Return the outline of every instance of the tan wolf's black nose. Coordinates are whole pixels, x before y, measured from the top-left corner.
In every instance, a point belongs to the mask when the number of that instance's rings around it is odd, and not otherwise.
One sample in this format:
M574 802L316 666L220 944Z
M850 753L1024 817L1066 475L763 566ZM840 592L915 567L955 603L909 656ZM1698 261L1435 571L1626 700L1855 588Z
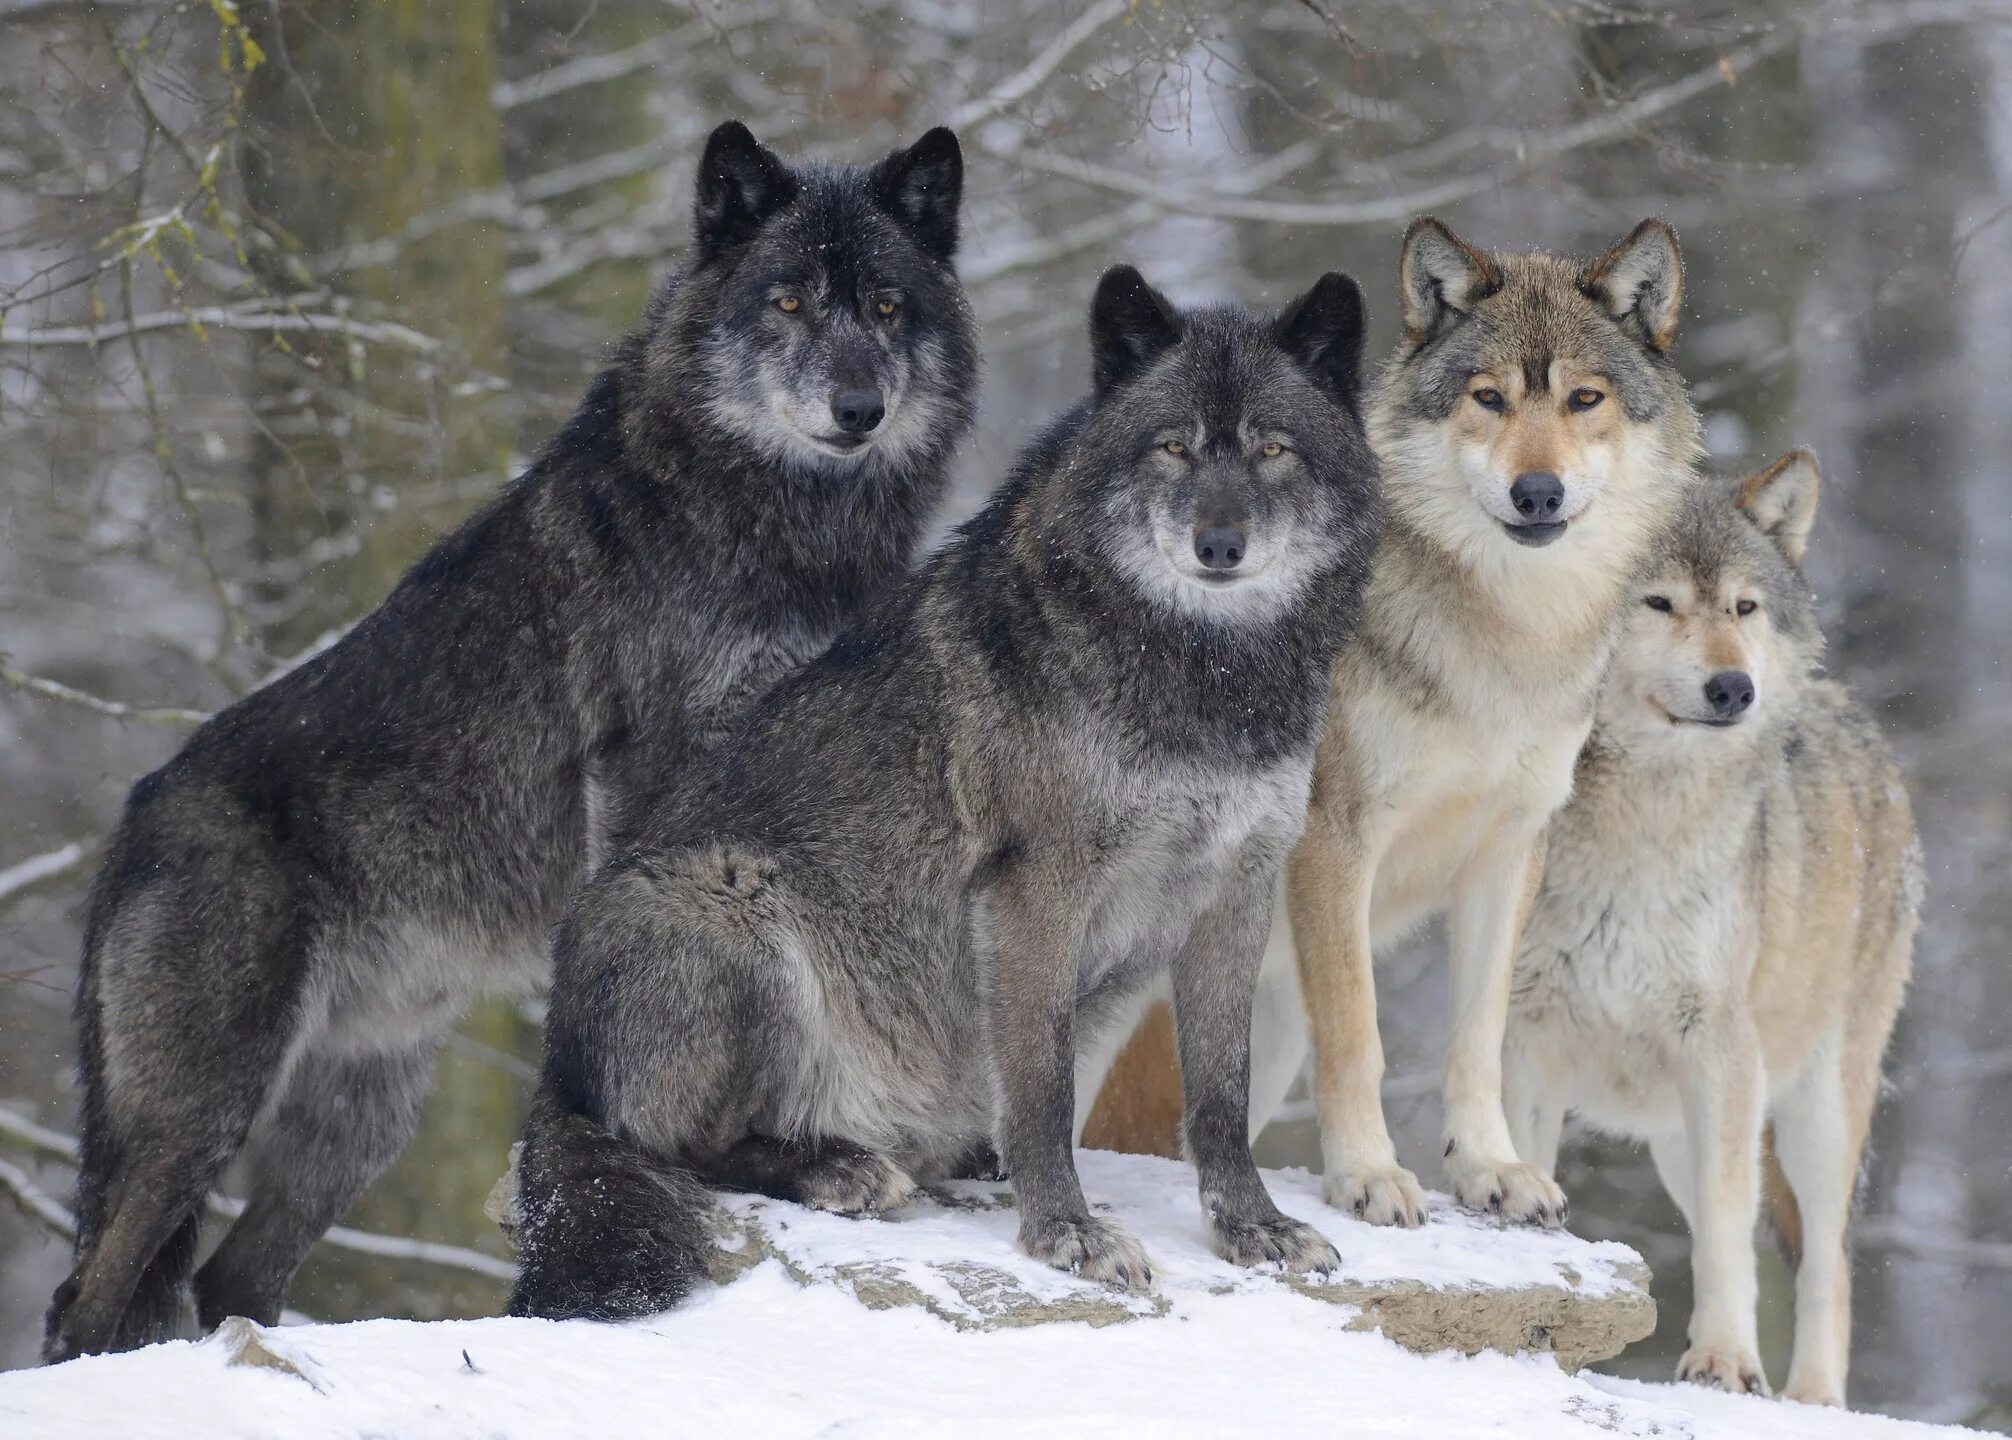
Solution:
M1727 720L1736 719L1753 705L1756 692L1750 676L1743 671L1729 670L1714 674L1704 684L1704 694L1716 717Z
M862 435L872 431L884 419L885 410L883 396L877 388L854 388L837 391L831 399L832 415L840 430L851 435Z
M1543 523L1555 521L1563 504L1565 493L1563 484L1555 474L1548 472L1530 472L1517 477L1509 490L1510 499L1519 516L1526 522Z
M1215 571L1231 571L1240 564L1246 553L1246 533L1239 525L1221 523L1213 523L1200 526L1195 533L1194 546L1196 556L1206 568Z

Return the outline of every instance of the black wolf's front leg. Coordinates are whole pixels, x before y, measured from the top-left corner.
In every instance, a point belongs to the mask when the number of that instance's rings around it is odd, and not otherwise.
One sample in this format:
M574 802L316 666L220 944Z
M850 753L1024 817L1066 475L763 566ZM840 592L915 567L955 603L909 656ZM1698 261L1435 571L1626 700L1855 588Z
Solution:
M1264 1187L1250 1151L1248 1109L1252 1004L1285 849L1254 841L1240 855L1216 903L1201 916L1173 962L1174 1012L1182 1077L1186 1150L1197 1171L1201 1200L1218 1254L1239 1265L1278 1263L1293 1271L1328 1270L1340 1264L1335 1248L1313 1228L1280 1213Z
M1066 880L1064 865L1035 863L1013 867L988 889L985 905L985 972L988 1039L1000 1098L999 1149L1014 1186L1020 1214L1020 1244L1033 1257L1093 1279L1138 1288L1151 1284L1152 1272L1140 1243L1116 1225L1089 1214L1073 1159L1074 1074L1073 1012L1089 907L1083 885Z

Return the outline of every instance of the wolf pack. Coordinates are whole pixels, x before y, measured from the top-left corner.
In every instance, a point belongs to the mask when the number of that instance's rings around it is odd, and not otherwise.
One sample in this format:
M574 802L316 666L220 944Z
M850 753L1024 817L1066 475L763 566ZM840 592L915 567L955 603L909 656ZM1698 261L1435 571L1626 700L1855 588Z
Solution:
M1563 1225L1569 1206L1554 1174L1565 1116L1644 1142L1692 1232L1695 1302L1681 1377L1760 1394L1755 1234L1764 1213L1796 1269L1790 1398L1843 1404L1850 1339L1849 1217L1914 934L1923 866L1898 765L1864 710L1828 678L1804 567L1820 479L1806 450L1734 479L1709 474L1673 342L1686 297L1675 233L1648 219L1596 260L1482 250L1424 218L1402 240L1397 349L1371 374L1358 284L1329 272L1276 312L1174 304L1129 265L1105 272L1090 299L1088 392L1028 441L979 515L922 555L977 407L979 330L956 273L963 163L945 128L866 166L784 159L732 121L713 131L697 169L694 246L541 455L328 650L222 711L132 792L90 895L77 1008L83 1105L75 1264L48 1310L46 1359L135 1347L235 1315L274 1323L305 1255L411 1139L439 1044L472 1000L550 985L543 1068L521 1146L516 1315L611 1320L665 1311L703 1282L717 1189L869 1217L948 1177L1010 1178L1025 1252L1096 1283L1151 1288L1153 1257L1084 1195L1074 1156L1092 1102L1173 1114L1212 1248L1231 1263L1320 1273L1345 1257L1269 1197L1250 1147L1303 1071L1319 1113L1326 1202L1372 1225L1423 1225L1430 1203L1384 1123L1374 955L1443 914L1451 969L1441 1135L1450 1201L1514 1224ZM198 1268L205 1198L233 1166L247 1203ZM1139 1020L1170 1000L1157 1047Z

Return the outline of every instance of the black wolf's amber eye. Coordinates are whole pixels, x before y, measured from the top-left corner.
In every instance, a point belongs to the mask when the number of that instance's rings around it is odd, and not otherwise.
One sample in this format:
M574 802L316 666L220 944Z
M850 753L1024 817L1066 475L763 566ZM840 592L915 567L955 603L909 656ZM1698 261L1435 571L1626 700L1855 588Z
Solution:
M1500 413L1505 407L1504 398L1499 390L1491 387L1483 387L1472 392L1472 398L1486 410Z
M1589 410L1600 404L1605 397L1603 393L1595 389L1582 387L1573 391L1568 402L1570 409L1576 412Z
M1736 604L1736 614L1741 617L1751 615L1758 607L1755 601L1748 599L1741 599Z
M900 307L899 301L891 297L884 297L877 301L875 308L877 313L883 318L890 318L895 315Z
M777 309L786 314L795 314L801 309L801 301L799 297L793 294L785 294L776 298L774 302Z
M1644 602L1650 609L1663 613L1673 613L1672 603L1667 597L1659 595L1648 595Z
M1266 458L1276 458L1284 453L1286 447L1278 442L1267 442L1261 446L1261 454Z
M1187 446L1178 439L1165 441L1162 447L1167 454L1179 456L1186 454Z

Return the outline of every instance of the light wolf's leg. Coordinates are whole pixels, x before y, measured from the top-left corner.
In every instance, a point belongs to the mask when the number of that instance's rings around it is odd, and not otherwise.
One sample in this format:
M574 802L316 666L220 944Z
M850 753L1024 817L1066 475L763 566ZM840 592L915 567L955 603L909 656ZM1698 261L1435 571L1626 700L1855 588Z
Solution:
M1560 1033L1542 1020L1511 1014L1504 1046L1504 1108L1516 1154L1546 1175L1554 1178L1566 1107L1568 1076Z
M1287 897L1302 990L1314 1051L1314 1093L1320 1119L1326 1202L1376 1224L1421 1225L1426 1213L1425 1195L1415 1176L1398 1164L1381 1106L1384 1057L1377 1025L1370 926L1370 895L1374 858L1318 800L1309 811L1305 833L1288 866Z
M1851 1275L1846 1233L1865 1137L1876 1095L1877 1075L1849 1076L1844 1073L1842 1036L1834 1032L1820 1044L1802 1073L1774 1107L1775 1153L1793 1193L1803 1242L1796 1274L1796 1315L1793 1353L1785 1394L1795 1400L1832 1405L1844 1404L1851 1334Z
M251 1179L247 1206L195 1278L198 1318L206 1330L237 1314L265 1324L277 1323L291 1281L313 1246L402 1151L419 1123L437 1044L430 1038L413 1047L384 1054L348 1057L307 1054L294 1067L279 1101L254 1129L249 1146Z
M1301 996L1297 965L1281 875L1280 892L1273 900L1270 925L1252 1006L1251 1035L1250 1137L1254 1142L1270 1123L1305 1064L1309 1042L1305 1007Z
M1445 1170L1456 1200L1468 1207L1495 1210L1511 1220L1559 1224L1566 1210L1564 1193L1540 1166L1519 1160L1504 1111L1502 1065L1515 957L1525 919L1542 874L1543 839L1519 833L1502 835L1461 871L1449 923L1452 989L1452 1021L1443 1073Z
M1281 1214L1264 1188L1250 1151L1249 1092L1252 998L1264 951L1283 854L1279 848L1254 843L1245 848L1215 904L1201 915L1173 961L1174 1013L1183 1080L1183 1128L1187 1156L1194 1163L1214 1248L1226 1259L1244 1266L1277 1262L1293 1272L1335 1268L1340 1261L1332 1245L1310 1226Z
M1736 1392L1767 1394L1769 1389L1758 1357L1756 1264L1754 1231L1758 1216L1765 1085L1758 1042L1749 1014L1736 1010L1699 1019L1685 1043L1682 1103L1692 1168L1690 1219L1693 1239L1694 1307L1689 1329L1690 1346L1678 1364L1678 1377Z
M1000 1108L997 1123L1001 1156L1011 1177L1020 1213L1019 1242L1027 1253L1054 1266L1106 1282L1141 1288L1152 1283L1152 1270L1138 1241L1113 1223L1090 1214L1073 1160L1074 1066L1073 1014L1088 916L1087 898L1080 892L1079 867L1061 858L1012 866L986 890L978 933L983 937L988 1039Z

